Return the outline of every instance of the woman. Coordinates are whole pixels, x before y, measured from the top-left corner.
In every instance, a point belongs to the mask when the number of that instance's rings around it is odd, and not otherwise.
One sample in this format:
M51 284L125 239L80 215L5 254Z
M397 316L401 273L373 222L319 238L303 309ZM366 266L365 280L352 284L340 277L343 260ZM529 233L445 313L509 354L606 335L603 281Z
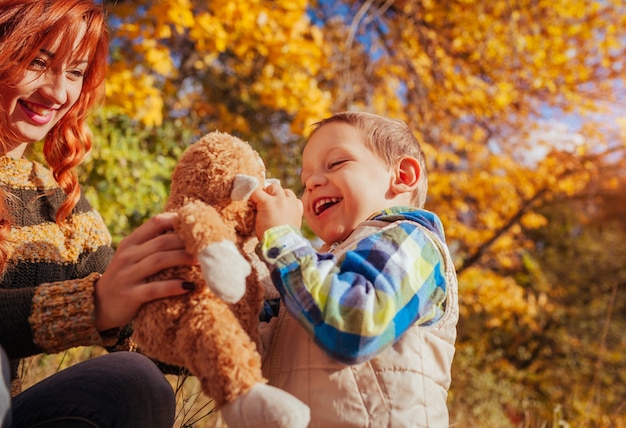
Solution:
M192 285L179 280L148 282L148 278L163 269L194 262L175 233L165 233L173 228L173 214L161 214L151 219L122 241L114 254L106 226L82 195L74 168L83 161L91 147L91 135L85 123L88 114L102 99L108 49L108 35L102 6L90 0L0 0L0 188L6 210L0 212L2 234L0 293L0 344L11 361L14 375L17 359L43 352L54 353L79 345L108 345L116 342L120 327L131 321L142 304L154 299L186 293ZM150 360L136 353L118 352L91 359L56 374L13 397L5 421L6 426L129 426L172 427L176 402L171 386ZM23 158L27 145L44 139L44 154L48 167ZM0 390L0 419L7 404Z

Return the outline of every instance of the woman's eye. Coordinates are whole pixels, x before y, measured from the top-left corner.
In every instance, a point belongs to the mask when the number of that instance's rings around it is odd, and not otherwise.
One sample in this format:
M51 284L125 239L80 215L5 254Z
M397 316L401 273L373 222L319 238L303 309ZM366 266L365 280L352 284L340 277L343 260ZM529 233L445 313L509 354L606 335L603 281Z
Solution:
M74 70L68 70L67 74L72 78L75 80L76 80L80 79L84 77L84 72L81 70L76 69Z
M34 69L40 70L44 70L47 66L47 62L44 59L40 58L35 58L32 62L31 60L30 66Z

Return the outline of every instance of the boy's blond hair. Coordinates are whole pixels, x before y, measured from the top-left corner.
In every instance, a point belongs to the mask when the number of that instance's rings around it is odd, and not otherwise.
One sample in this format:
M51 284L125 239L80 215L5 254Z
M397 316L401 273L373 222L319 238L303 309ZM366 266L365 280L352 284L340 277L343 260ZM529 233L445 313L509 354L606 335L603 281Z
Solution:
M383 159L387 166L393 167L402 156L412 156L417 160L421 169L417 187L412 196L411 202L418 208L423 208L426 200L428 185L424 153L420 143L408 126L402 121L364 112L345 111L341 112L313 124L309 138L321 127L329 123L344 123L359 129L363 135L366 146Z

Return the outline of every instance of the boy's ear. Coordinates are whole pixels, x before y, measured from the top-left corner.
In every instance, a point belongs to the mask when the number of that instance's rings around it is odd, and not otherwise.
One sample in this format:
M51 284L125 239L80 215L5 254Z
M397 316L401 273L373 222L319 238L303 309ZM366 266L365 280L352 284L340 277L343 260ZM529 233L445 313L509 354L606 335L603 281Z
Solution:
M392 189L397 193L412 192L417 186L421 171L418 160L415 158L410 156L406 156L401 159L397 165L394 182L392 184Z

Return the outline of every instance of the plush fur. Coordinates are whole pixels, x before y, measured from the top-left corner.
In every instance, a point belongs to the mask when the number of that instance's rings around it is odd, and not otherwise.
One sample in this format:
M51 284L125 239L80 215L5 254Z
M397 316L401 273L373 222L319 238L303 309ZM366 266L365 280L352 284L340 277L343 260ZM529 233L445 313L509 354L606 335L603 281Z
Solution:
M232 427L307 427L309 419L308 407L284 391L267 385L261 371L261 358L259 352L258 318L265 290L260 280L267 272L262 272L264 265L254 261L254 209L247 199L252 191L265 182L265 167L257 152L247 143L227 133L211 132L189 147L181 157L172 176L171 191L165 210L178 212L176 231L185 242L187 250L198 258L199 266L177 268L162 272L158 279L179 278L195 283L195 290L185 295L160 300L144 305L133 324L134 338L143 353L162 362L186 368L199 379L203 392L214 400L227 424Z

